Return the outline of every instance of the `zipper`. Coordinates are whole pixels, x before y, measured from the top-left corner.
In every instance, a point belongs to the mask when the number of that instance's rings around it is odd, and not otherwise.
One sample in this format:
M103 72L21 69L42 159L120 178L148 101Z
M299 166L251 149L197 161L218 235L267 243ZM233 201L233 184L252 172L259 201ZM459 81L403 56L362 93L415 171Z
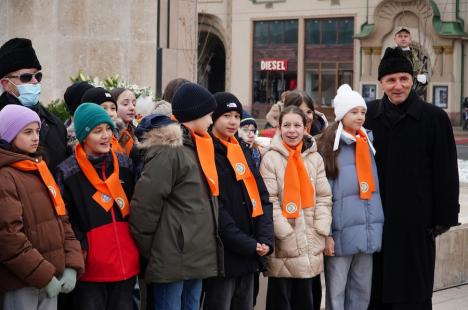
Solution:
M121 270L122 274L125 278L126 280L126 275L124 263L121 246L117 230L117 226L116 223L117 223L115 215L114 206L112 206L111 210L112 224L113 228L119 255L121 266ZM102 167L102 177L104 181L106 180L106 176L105 172L106 168L106 161L104 161L104 163Z

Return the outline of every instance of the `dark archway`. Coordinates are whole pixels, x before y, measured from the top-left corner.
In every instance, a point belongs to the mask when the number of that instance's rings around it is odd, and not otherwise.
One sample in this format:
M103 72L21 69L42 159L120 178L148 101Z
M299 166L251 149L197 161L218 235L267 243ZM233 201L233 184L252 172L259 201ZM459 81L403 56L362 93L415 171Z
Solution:
M198 83L206 87L209 91L213 93L221 91L225 91L226 59L226 55L223 43L219 37L213 33L203 31L199 33L198 50Z

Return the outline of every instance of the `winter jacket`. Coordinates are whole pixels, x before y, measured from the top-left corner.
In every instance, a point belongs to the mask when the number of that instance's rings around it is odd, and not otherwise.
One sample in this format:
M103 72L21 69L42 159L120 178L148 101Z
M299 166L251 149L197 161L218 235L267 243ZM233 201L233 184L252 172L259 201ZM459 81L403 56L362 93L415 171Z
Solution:
M326 176L322 157L318 154L315 140L310 135L305 138L302 156L304 163L315 189L315 207L303 209L301 216L296 219L286 219L282 214L281 204L283 192L285 170L289 154L282 142L279 132L273 139L269 148L263 157L260 170L270 195L270 200L273 204L273 214L275 237L275 251L267 260L267 270L266 275L272 277L301 278L311 278L319 274L323 269L323 252L325 245L325 237L329 235L331 223L331 190Z
M38 114L41 120L40 140L39 145L45 149L45 155L44 159L48 166L48 167L52 174L55 174L56 167L70 155L70 149L67 148L67 131L61 120L47 110L39 103L34 107L30 108ZM14 104L21 105L18 99L5 92L0 97L0 111L8 104Z
M57 215L48 190L37 172L25 172L9 166L13 163L24 160L35 160L34 158L5 150L0 147L0 204L1 208L0 217L0 293L19 289L25 287L43 288L49 283L53 276L60 277L66 267L75 269L79 275L83 272L84 266L83 258L79 243L76 239L67 217Z
M86 269L79 281L92 282L115 282L128 279L139 273L139 258L138 251L130 234L128 223L128 217L124 219L116 202L108 212L93 200L96 190L86 177L79 166L76 157L72 155L58 167L56 179L69 213L71 223L78 240L80 240L82 249L87 252L86 261ZM129 201L132 196L134 184L131 161L124 155L117 153L120 181ZM104 155L87 157L102 180L110 176L114 169L112 155L109 153Z
M339 174L337 178L330 181L333 196L332 219L332 233L335 244L335 256L343 256L364 253L369 254L380 251L384 218L379 191L377 171L373 155L371 153L373 174L376 190L369 201L360 199L360 194L356 171L356 159L355 155L356 141L349 136L343 133L340 138L339 152L337 162L339 169ZM369 139L372 140L371 133L368 133ZM368 152L373 152L370 148Z
M264 214L258 217L252 218L252 205L246 187L242 181L237 181L235 173L227 157L227 149L217 138L213 137L215 148L215 158L219 181L220 194L218 198L219 202L219 234L224 246L224 263L225 275L228 277L235 277L258 271L263 269L264 262L263 257L257 256L256 249L257 242L261 244L264 243L269 246L272 253L274 246L274 237L272 211L272 205L269 200L269 194L261 177L250 156L248 148L241 147L250 169L255 177L262 204ZM246 145L241 142L241 146Z
M135 193L131 203L133 208L130 217L131 231L141 255L149 261L145 273L145 281L149 283L167 283L184 280L195 279L202 279L222 275L223 261L223 249L218 233L217 223L218 215L218 201L211 194L200 166L194 143L188 129L178 124L172 124L165 127L152 129L147 135L142 147L148 148L141 176L135 188Z
M381 197L385 216L381 254L375 255L373 295L381 297L383 302L406 303L422 302L432 297L435 262L435 242L433 230L437 225L449 227L457 224L459 209L459 186L456 147L451 124L446 112L439 108L423 101L412 91L406 101L400 104L398 108L402 113L396 123L389 121L389 110L392 104L385 95L383 99L368 104L365 127L373 132L376 152L375 159L378 171Z
M312 129L311 127L310 134L313 136L315 136L321 133L328 125L328 121L326 118L325 114L324 114L319 111L315 110L314 115L314 119L312 125Z

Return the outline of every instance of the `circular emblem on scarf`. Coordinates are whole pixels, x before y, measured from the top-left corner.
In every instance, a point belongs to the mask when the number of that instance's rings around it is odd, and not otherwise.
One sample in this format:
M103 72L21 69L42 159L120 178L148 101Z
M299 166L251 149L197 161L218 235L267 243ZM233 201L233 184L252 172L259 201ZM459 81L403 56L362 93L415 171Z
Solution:
M245 166L241 163L236 163L235 168L236 172L240 175L243 175L245 172L246 171Z
M116 202L120 209L123 209L125 207L125 203L123 199L119 197L115 199Z
M111 199L111 197L105 194L101 194L101 197L102 201L106 203L110 201Z
M360 185L361 192L365 193L369 190L369 186L367 182L361 182Z
M286 212L290 214L292 214L296 212L297 212L297 205L295 203L291 202L286 205Z
M57 194L55 188L52 186L48 186L48 188L53 197L55 198Z
M255 199L251 199L251 201L253 209L255 209L257 206L256 200Z

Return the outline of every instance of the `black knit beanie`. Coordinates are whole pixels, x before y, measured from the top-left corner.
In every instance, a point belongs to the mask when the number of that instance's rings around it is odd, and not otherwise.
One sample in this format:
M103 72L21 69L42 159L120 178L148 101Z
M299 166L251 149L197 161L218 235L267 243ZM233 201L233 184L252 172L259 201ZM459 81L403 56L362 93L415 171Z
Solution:
M95 87L88 83L83 81L83 82L74 83L67 88L64 94L64 100L70 114L73 115L75 112L78 106L81 102L81 100L83 96L86 91Z
M231 93L227 92L219 92L214 94L214 97L218 106L216 108L212 115L213 123L215 123L218 118L222 115L227 112L233 111L237 111L242 117L242 106L238 98Z
M83 95L81 100L81 104L82 103L88 102L93 103L100 105L105 102L112 102L117 106L116 102L114 98L111 94L111 93L101 87L96 87L94 88L88 89Z
M399 48L394 48L388 47L385 51L384 55L379 65L378 72L378 80L381 80L382 77L389 74L400 73L409 73L412 77L413 73L413 69L411 63Z
M212 94L206 88L194 83L186 83L179 88L173 96L172 105L172 112L178 121L182 123L198 119L214 111L216 107L216 102Z
M16 71L20 69L29 68L35 68L39 70L42 68L36 55L35 51L32 46L31 40L23 38L14 38L4 43L0 48L0 78L2 78L9 73Z

